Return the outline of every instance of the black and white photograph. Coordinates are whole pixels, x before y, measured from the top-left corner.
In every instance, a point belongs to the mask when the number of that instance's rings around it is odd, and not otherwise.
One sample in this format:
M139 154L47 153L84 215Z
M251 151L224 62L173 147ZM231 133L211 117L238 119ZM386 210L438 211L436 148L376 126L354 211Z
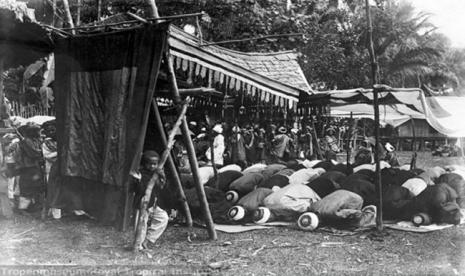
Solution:
M253 276L306 275L465 275L465 0L0 0L0 275L246 275Z

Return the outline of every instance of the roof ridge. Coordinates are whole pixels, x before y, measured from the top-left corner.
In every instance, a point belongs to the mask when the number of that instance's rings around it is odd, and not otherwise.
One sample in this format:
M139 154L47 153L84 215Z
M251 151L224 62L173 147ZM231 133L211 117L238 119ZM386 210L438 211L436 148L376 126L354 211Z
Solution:
M231 52L235 54L243 55L248 56L254 56L258 55L263 56L275 56L279 55L296 54L297 56L297 51L293 50L289 50L272 52L245 52L231 49L216 45L212 45L200 46L199 43L199 39L195 36L182 30L182 29L176 26L172 25L170 25L170 31L173 30L177 31L180 34L184 36L188 36L191 40L193 40L197 43L199 47L204 48L216 48L222 50Z

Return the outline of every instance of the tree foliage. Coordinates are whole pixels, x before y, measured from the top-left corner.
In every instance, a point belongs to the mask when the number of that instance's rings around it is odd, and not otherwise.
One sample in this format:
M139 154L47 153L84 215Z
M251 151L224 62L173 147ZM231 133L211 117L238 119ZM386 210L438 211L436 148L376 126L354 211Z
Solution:
M300 62L306 77L315 89L321 89L366 87L370 85L370 69L367 40L365 5L364 0L223 0L156 0L161 16L199 12L204 11L208 16L200 22L203 39L210 41L221 41L279 34L302 33L302 37L291 37L273 38L223 45L234 50L263 52L289 50L295 50L301 53ZM459 89L465 85L465 50L452 48L446 37L437 32L436 28L429 21L429 14L416 12L409 2L390 0L376 0L370 7L373 19L373 41L379 68L379 76L382 83L397 87L417 87L423 83L436 87L453 87ZM102 5L102 17L128 11L143 17L149 17L147 0L103 0ZM97 18L97 0L82 0L81 13L81 21L85 23L95 22ZM196 26L195 18L189 18L172 22L181 27L187 24ZM77 0L69 0L73 16L77 15Z

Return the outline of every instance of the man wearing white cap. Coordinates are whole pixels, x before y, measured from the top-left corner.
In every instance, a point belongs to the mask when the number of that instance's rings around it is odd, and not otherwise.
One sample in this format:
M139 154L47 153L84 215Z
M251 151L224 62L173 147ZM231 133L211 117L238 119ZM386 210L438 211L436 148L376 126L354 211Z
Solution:
M216 124L212 129L215 135L213 143L214 155L214 161L216 166L223 166L224 162L223 155L225 150L224 137L222 134L223 130L223 128L220 124ZM207 152L206 153L206 157L209 161L211 164L211 148L208 148Z
M385 160L386 161L393 167L398 167L400 166L398 158L395 152L395 147L391 144L388 142L387 142L384 147L386 151Z

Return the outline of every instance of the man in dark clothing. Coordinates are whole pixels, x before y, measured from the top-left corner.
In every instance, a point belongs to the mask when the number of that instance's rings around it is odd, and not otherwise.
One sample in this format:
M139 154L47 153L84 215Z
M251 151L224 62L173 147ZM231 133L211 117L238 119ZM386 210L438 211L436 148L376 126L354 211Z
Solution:
M15 154L16 172L20 175L19 182L20 192L19 209L27 209L31 202L40 201L40 197L45 191L46 187L44 181L45 160L43 158L40 135L40 126L33 124L28 124L24 129L24 139L19 142L19 145Z
M416 214L421 213L427 213L431 218L433 223L444 223L459 224L461 217L460 208L456 202L457 196L456 191L446 184L436 184L438 185L429 186L417 196L404 205L400 213L402 219L409 220Z

